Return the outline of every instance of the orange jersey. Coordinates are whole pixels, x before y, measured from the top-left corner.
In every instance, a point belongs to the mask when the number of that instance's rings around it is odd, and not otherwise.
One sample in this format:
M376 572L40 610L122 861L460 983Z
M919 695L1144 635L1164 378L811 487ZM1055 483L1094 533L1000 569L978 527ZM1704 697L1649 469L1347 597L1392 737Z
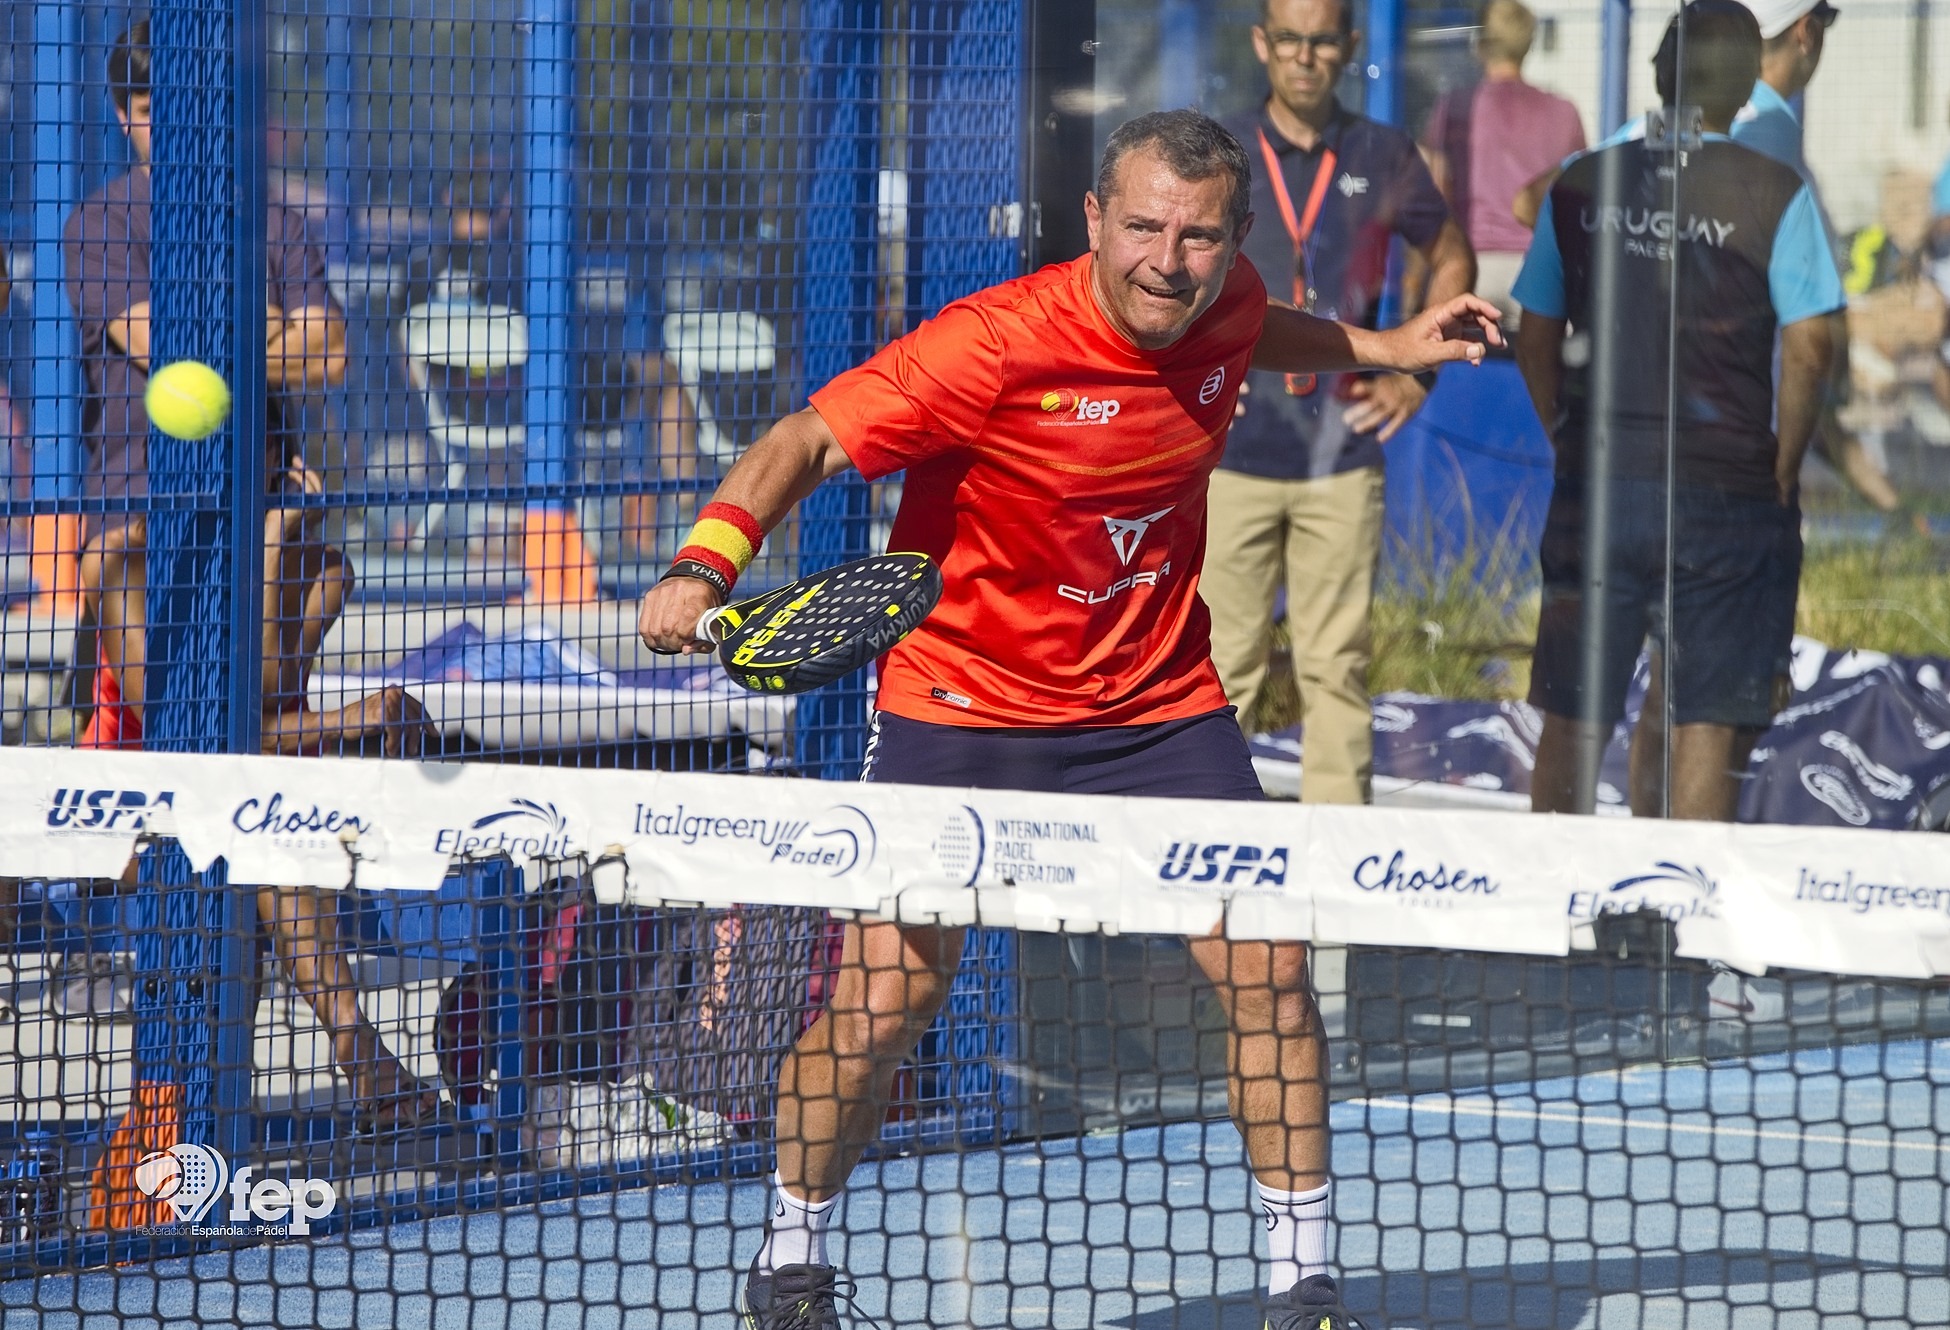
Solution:
M1227 702L1209 655L1209 614L1196 593L1205 544L1207 480L1218 460L1266 310L1264 283L1242 256L1217 301L1173 347L1141 351L1114 330L1092 297L1089 255L966 297L813 395L812 403L863 476L907 472L890 548L925 552L941 563L946 590L927 622L881 661L878 706L889 713L936 723L996 727L1133 725L1186 718L1222 709Z

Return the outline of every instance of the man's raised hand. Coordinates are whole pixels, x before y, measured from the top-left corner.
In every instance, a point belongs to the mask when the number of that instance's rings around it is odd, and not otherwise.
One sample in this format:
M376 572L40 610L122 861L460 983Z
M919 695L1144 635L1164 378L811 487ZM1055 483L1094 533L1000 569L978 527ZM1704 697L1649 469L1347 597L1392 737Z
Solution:
M1481 362L1488 347L1505 345L1498 323L1500 316L1495 306L1477 296L1465 294L1431 307L1396 328L1379 335L1384 341L1386 366L1407 373L1418 373L1454 361Z

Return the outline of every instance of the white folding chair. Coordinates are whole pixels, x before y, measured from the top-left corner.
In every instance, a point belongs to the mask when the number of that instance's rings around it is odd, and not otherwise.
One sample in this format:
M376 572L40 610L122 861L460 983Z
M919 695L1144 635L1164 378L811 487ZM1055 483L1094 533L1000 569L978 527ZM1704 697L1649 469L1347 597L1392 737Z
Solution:
M681 386L690 399L697 418L697 448L702 457L721 468L733 462L751 441L735 439L720 427L705 388L705 376L766 374L777 364L777 334L773 321L750 312L669 313L662 323L663 354L676 366Z
M410 308L402 320L401 334L408 376L424 407L430 443L445 464L447 488L463 486L470 464L503 459L524 447L526 433L518 371L530 357L527 317L510 307L483 303L468 290L454 291L444 278L437 298ZM423 550L429 534L444 521L449 504L439 501L430 504L413 529L411 547Z

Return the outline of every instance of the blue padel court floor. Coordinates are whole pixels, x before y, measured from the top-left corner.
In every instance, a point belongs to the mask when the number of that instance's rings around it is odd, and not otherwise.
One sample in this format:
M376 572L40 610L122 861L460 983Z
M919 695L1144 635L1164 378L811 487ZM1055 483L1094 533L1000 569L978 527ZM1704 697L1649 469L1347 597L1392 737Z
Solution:
M1634 1070L1458 1094L1342 1101L1333 1108L1340 1260L1350 1305L1374 1330L1468 1326L1566 1330L1914 1327L1950 1325L1950 1040L1860 1046L1718 1065ZM836 1246L859 1287L861 1309L887 1327L1257 1328L1255 1226L1238 1138L1227 1124L1210 1122L869 1165L854 1177ZM5 1330L210 1325L487 1330L730 1327L735 1279L759 1241L765 1190L745 1181L637 1191L337 1235L325 1240L0 1285Z

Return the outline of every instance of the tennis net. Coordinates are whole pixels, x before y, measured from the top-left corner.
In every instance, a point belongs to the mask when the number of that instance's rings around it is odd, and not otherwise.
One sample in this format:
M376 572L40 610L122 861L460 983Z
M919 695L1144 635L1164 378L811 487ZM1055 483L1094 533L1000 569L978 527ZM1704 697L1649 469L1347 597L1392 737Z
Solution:
M873 1146L847 1180L828 1250L857 1288L857 1314L888 1326L1258 1326L1271 1270L1267 1226L1229 1106L1228 1006L1184 938L1315 939L1311 973L1326 1043L1332 1267L1348 1308L1370 1327L1911 1326L1950 1322L1950 899L1931 837L1199 802L1066 798L729 777L13 750L0 765L14 890L0 1313L7 1325L728 1325L773 1204L773 1099L786 1051L846 980L841 919L892 916L967 942L939 1015L895 1074Z

